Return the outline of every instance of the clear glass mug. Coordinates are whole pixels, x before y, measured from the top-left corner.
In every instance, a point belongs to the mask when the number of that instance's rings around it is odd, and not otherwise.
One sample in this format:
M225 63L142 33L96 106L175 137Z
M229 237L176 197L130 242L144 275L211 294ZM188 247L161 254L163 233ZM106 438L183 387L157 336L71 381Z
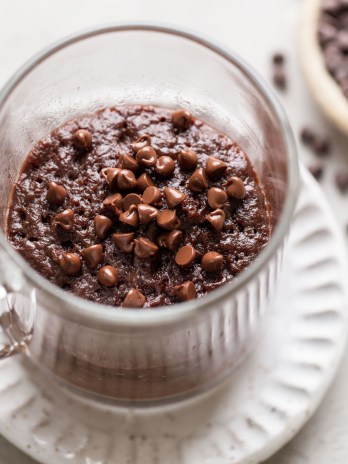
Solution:
M0 323L3 330L0 357L4 358L19 352L25 352L32 360L58 377L96 397L145 404L182 397L203 391L225 378L250 352L262 319L269 308L269 302L277 284L284 244L294 210L298 186L297 156L291 132L283 112L273 94L241 59L222 47L187 32L160 26L135 24L111 26L92 30L68 38L48 49L25 65L2 90L0 96L0 157L1 161L0 186L1 203L0 226ZM271 241L247 270L227 284L200 299L150 311L112 308L80 299L58 288L37 275L9 245L5 235L7 205L12 186L24 159L33 144L63 122L81 114L94 111L101 107L132 103L152 103L174 108L186 107L195 115L235 139L252 160L271 206L273 231Z

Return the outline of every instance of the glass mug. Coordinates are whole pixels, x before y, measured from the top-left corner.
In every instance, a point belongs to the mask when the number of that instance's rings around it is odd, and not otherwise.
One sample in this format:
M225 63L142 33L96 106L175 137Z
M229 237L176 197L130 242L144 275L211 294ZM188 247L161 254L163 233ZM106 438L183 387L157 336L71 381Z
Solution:
M0 156L1 160L0 187L1 203L0 226L0 323L2 330L0 341L0 358L24 351L36 363L69 384L100 399L107 398L120 402L144 404L184 397L204 391L225 378L243 361L252 348L262 319L269 308L280 271L284 244L294 210L298 187L297 157L292 135L281 107L271 92L244 62L225 48L184 31L160 26L134 24L103 27L72 36L47 49L24 66L0 92ZM183 107L189 109L194 115L233 138L245 151L253 162L271 207L272 235L269 243L246 270L228 283L199 299L150 310L112 308L81 299L60 289L38 275L8 243L5 234L7 206L12 187L23 161L33 144L63 122L84 113L92 112L102 107L133 103L156 104L174 108Z

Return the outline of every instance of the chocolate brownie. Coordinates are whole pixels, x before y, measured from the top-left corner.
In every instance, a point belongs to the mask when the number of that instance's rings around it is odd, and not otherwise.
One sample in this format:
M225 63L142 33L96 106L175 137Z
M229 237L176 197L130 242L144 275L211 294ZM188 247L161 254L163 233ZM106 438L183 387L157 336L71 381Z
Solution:
M270 237L269 211L264 193L251 162L241 148L229 138L194 117L186 110L172 110L150 106L121 106L101 110L66 123L37 143L27 157L15 186L9 208L7 235L11 244L37 272L63 289L88 300L113 306L150 308L200 297L234 278L255 259Z

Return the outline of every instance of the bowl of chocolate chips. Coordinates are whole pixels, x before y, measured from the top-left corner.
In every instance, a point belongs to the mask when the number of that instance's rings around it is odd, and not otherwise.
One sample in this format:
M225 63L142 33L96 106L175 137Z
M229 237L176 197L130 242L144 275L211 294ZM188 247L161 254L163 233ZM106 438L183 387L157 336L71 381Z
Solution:
M1 358L20 353L30 354L30 360L71 387L102 399L150 404L201 393L224 379L242 362L253 347L277 285L284 246L296 202L298 180L297 159L291 132L278 101L250 67L233 53L209 41L180 30L139 24L94 29L65 39L36 56L15 75L0 93L1 192L0 277L7 305L0 322L9 341L0 350Z

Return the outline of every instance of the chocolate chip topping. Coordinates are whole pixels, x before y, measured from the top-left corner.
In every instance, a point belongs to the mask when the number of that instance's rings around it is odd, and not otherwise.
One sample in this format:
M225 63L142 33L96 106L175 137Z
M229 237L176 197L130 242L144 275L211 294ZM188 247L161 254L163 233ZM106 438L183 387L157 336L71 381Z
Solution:
M194 262L196 255L196 250L190 245L186 245L182 247L181 247L176 254L175 258L175 262L180 266L188 266Z
M120 170L117 176L117 187L121 190L132 190L137 185L137 181L133 172L127 169L124 169Z
M67 231L73 230L72 229L74 225L74 212L70 209L68 209L56 215L54 219L54 223L63 229Z
M130 170L134 172L138 170L139 168L139 166L137 162L131 155L127 154L125 154L122 159L122 168L125 169Z
M207 253L202 257L201 265L204 270L208 272L216 272L222 269L224 261L223 257L220 253L212 251Z
M124 199L123 200L123 210L126 211L133 205L140 205L138 204L142 203L142 199L140 195L133 193L129 193L131 194L126 195Z
M103 266L98 272L98 279L100 283L101 284L105 286L110 287L115 286L118 282L119 274L118 270L114 267L109 265L105 266Z
M205 170L201 168L198 168L191 176L189 179L188 184L189 189L195 192L201 192L205 189L208 188L208 182Z
M118 216L122 213L123 209L123 199L121 194L120 193L116 193L106 198L103 202L104 207L108 210L112 212L117 216Z
M131 147L136 153L141 149L147 146L150 146L151 144L151 139L150 135L146 134L145 134L141 136L132 143L130 145Z
M145 146L145 147L139 150L136 155L136 159L139 165L141 165L147 167L153 167L156 165L157 161L157 153L155 149L153 147L149 146Z
M79 255L75 254L77 253L72 253L68 252L67 253L63 253L59 263L61 267L65 274L70 275L75 275L79 273L81 269L81 261Z
M165 209L160 211L159 212L156 219L157 219L157 224L161 227L165 229L170 230L176 229L180 227L180 222L178 218L177 219L176 210Z
M244 184L242 180L238 177L232 177L223 185L227 185L226 192L228 196L233 198L240 199L244 199L246 194L246 192Z
M117 181L118 175L121 170L120 168L103 168L101 171L102 176L104 177L107 183L111 189L115 188L117 184Z
M189 111L182 109L181 109L174 111L172 114L172 120L173 124L177 129L182 130L187 130L192 124L193 123L193 119L192 115Z
M174 287L174 293L177 299L181 301L186 301L191 300L196 298L196 289L194 283L190 281L186 281L181 284Z
M101 244L96 244L81 250L81 255L84 259L85 260L88 267L88 268L93 269L97 267L101 262L103 258L103 249Z
M130 289L124 300L124 301L122 305L123 307L136 308L141 308L145 305L146 300L145 296L137 289L135 288L131 288L133 289Z
M185 170L190 171L195 169L197 165L198 159L197 153L192 150L181 150L178 155L178 163L181 168L181 169Z
M172 176L175 170L175 163L173 159L171 157L167 156L162 156L158 158L155 169L157 173L164 177L167 177Z
M134 254L138 257L144 259L149 258L155 255L158 250L158 246L147 238L141 237L139 240L135 239Z
M61 185L57 184L58 183L51 181L53 182L49 182L48 187L47 196L47 200L50 205L59 206L63 204L65 199L67 196L67 192L65 188Z
M169 208L174 208L180 204L180 203L186 199L186 194L183 193L176 189L169 187L165 187L164 190L164 194Z
M103 215L97 215L94 220L94 226L96 234L99 239L103 239L105 238L112 227L113 223L109 218Z
M143 194L142 200L144 204L156 205L157 204L161 201L161 192L158 187L153 186L151 186L146 188Z
M167 233L162 234L159 236L157 241L160 246L165 247L172 251L178 248L179 244L182 242L183 238L183 232L180 230L175 229Z
M79 129L74 133L73 138L73 143L76 148L80 150L84 150L86 151L90 149L92 145L92 134L87 130L83 129Z
M133 227L138 227L139 223L139 219L138 214L137 207L136 205L132 205L128 210L122 213L119 217L119 221L125 224L129 225Z
M221 232L222 229L224 225L225 219L225 214L223 210L221 209L216 209L216 210L212 212L205 217L205 220L208 221L217 232Z
M144 192L148 187L153 186L155 185L153 181L150 176L146 173L143 173L137 180L137 187L140 192Z
M132 252L134 247L134 240L135 234L132 232L128 233L114 233L112 236L114 242L117 247L122 251L128 253Z
M150 222L156 218L158 214L158 209L150 205L144 204L139 204L138 207L138 213L140 224L144 225Z
M227 167L227 163L215 157L211 156L212 157L209 157L206 163L206 173L208 177L212 179L216 179L221 177L225 174Z
M228 196L226 192L222 189L217 187L213 187L208 190L208 192L207 197L209 206L214 209L221 208L226 202L228 198Z

